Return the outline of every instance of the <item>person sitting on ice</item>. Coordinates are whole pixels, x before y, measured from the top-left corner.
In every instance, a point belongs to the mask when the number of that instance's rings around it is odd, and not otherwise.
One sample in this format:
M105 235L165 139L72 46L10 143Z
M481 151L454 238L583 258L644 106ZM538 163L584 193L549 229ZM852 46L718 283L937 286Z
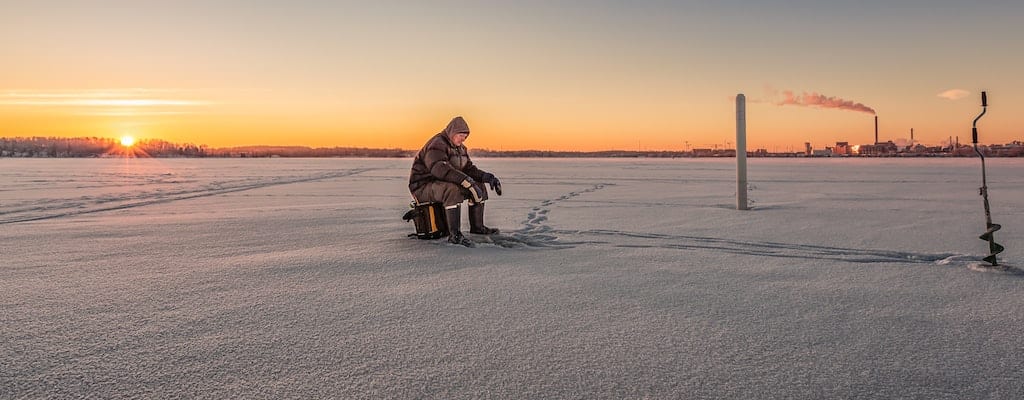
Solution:
M499 230L485 226L483 222L484 202L489 198L482 183L487 183L494 192L501 196L501 184L497 177L476 167L470 159L464 143L470 133L468 125L460 115L451 120L445 129L432 137L416 155L412 166L409 183L409 190L418 203L437 202L442 203L444 207L449 231L448 242L473 247L475 243L461 234L461 202L468 200L469 210L470 233L487 235L496 234Z

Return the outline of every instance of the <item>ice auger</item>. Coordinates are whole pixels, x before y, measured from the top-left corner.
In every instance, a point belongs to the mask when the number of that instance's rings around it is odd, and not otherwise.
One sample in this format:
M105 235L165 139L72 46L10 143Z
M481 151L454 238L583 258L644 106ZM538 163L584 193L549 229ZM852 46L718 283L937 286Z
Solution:
M973 146L975 151L980 157L982 166L982 185L979 193L983 198L984 207L987 229L979 238L989 243L989 255L983 258L984 261L988 262L993 266L998 266L996 255L1003 251L1004 247L994 241L994 233L1002 227L998 224L992 223L991 217L985 166L985 157L978 147L978 133L976 125L979 119L986 114L987 106L987 97L986 92L982 91L982 103L983 111L974 120L972 127Z

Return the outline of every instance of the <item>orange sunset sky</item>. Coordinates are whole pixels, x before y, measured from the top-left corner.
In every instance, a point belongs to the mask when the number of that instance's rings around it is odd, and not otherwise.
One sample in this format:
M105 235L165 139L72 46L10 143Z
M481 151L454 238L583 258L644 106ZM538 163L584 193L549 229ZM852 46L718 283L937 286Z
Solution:
M1024 1L884 1L612 1L44 1L0 4L0 136L131 136L222 147L256 144L418 148L457 114L465 117L473 130L468 147L501 150L681 150L698 147L731 146L735 140L734 95L744 93L748 100L748 149L799 150L806 141L819 148L841 141L862 144L874 141L873 109L879 116L881 140L907 141L913 127L916 141L937 146L956 134L962 143L969 143L971 122L980 111L980 90L989 91L990 111L979 124L982 143L1002 143L1024 139L1024 52L1018 51L1024 34ZM822 107L819 102L848 105L841 108Z

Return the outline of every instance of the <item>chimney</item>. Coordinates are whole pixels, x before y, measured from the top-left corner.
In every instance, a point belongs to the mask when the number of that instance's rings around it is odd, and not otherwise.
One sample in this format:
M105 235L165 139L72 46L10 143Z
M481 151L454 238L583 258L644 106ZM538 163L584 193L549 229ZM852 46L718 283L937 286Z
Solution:
M877 115L875 115L874 120L875 129L874 131L875 135L875 139L874 143L877 144L878 144L878 119Z

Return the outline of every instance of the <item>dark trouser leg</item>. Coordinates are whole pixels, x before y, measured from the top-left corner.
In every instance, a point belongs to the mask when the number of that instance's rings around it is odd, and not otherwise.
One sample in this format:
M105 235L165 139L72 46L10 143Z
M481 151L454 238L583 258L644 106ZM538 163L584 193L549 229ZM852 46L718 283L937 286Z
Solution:
M461 208L457 204L456 206L445 209L449 233L448 240L450 243L459 244L468 247L475 247L475 244L467 238L465 238L461 232Z
M490 228L484 225L483 219L485 203L477 203L469 206L470 233L490 235L499 233L499 230L494 228Z
M457 205L463 202L466 198L463 192L463 188L453 183L440 181L435 181L427 184L412 193L418 202L438 202L443 204L445 208Z

